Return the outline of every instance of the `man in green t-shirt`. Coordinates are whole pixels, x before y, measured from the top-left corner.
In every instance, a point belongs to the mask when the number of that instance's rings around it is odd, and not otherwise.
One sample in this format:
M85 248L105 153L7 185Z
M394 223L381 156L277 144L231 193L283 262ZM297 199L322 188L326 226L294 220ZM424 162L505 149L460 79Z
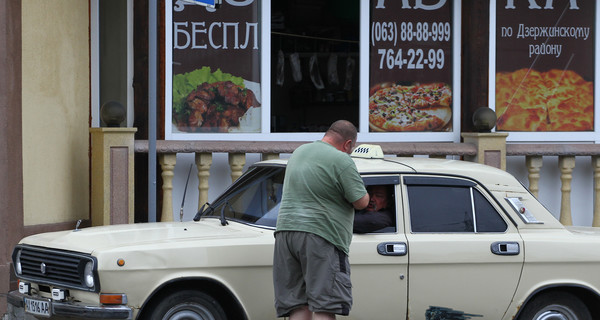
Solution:
M354 162L349 155L352 151L356 142L356 128L348 121L340 120L333 123L321 140L299 147L292 155L288 162L284 182L282 199L276 227L273 272L275 295L275 306L278 317L290 317L290 320L303 319L335 319L335 314L348 315L352 303L350 273L348 258L349 247L352 237L354 209L363 209L369 204L369 197Z

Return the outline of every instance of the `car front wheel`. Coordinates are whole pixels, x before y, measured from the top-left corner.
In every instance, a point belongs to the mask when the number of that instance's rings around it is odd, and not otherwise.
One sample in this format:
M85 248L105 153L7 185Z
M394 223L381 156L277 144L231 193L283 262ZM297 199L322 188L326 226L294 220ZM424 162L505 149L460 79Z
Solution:
M184 290L173 293L161 300L151 312L151 320L174 320L181 319L214 320L226 320L227 318L220 304L211 296L199 291L191 290Z
M592 318L588 309L582 301L572 294L563 292L549 292L536 297L526 305L518 320L591 320Z

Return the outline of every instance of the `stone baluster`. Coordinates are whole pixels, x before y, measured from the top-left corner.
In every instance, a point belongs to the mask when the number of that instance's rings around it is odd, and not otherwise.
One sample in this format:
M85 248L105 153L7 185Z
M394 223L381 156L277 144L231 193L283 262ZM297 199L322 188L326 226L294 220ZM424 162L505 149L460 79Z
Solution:
M176 163L176 153L165 153L163 154L159 154L159 162L161 166L162 188L163 195L162 204L162 211L160 221L173 221L173 204L172 200L173 196L173 182L174 170Z
M571 203L570 199L571 195L571 189L572 173L575 166L575 156L559 156L559 168L561 172L561 199L560 222L564 225L568 226L572 225L571 207Z
M275 160L280 159L280 155L277 153L263 153L262 155L262 159L263 161L270 160Z
M539 194L539 186L540 174L541 168L543 164L543 156L526 156L526 166L528 171L529 189L532 194L537 198Z
M594 192L593 199L594 203L593 220L592 227L600 227L600 156L592 156L592 166L594 174Z
M198 209L202 208L202 205L208 202L208 197L209 181L210 173L209 171L212 164L212 153L195 153L195 162L198 169L197 175L199 183L198 187L199 191L198 204Z
M229 153L229 164L231 169L231 173L232 183L238 179L242 174L243 172L243 168L245 164L245 153Z

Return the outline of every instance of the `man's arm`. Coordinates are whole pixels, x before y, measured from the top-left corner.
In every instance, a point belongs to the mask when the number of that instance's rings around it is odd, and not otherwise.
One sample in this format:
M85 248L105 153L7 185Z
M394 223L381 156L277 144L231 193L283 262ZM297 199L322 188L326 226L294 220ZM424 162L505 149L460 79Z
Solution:
M362 210L362 209L366 208L369 203L370 198L368 193L366 193L363 197L357 200L352 203L353 207L358 210Z

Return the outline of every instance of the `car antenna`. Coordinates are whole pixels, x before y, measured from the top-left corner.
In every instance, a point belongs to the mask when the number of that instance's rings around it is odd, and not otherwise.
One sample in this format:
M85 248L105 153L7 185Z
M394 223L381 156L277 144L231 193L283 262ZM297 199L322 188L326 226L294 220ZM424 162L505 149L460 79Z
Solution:
M184 206L185 198L190 177L191 171L193 164L190 164L190 168L189 169L187 178L184 190L183 198L182 199L182 203L180 209L180 222L182 222L183 218L184 210Z

